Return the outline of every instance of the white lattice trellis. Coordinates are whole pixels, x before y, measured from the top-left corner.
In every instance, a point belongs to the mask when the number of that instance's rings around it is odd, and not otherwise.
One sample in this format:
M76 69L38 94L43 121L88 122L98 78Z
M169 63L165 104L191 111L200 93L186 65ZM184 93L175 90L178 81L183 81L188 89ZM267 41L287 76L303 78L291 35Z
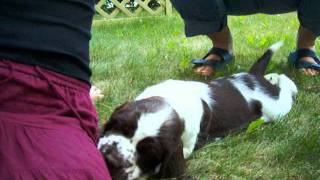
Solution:
M170 15L172 12L172 6L170 1L168 0L137 0L131 1L133 0L121 0L123 1L115 0L99 0L95 6L96 12L102 16L107 19L112 19L117 17L118 15L123 14L127 17L137 17L143 11L144 11L151 15L156 15L163 14ZM153 3L150 1L156 2L157 7L150 7L150 3ZM108 4L110 6L111 3L112 7L107 7ZM129 5L131 2L131 6Z

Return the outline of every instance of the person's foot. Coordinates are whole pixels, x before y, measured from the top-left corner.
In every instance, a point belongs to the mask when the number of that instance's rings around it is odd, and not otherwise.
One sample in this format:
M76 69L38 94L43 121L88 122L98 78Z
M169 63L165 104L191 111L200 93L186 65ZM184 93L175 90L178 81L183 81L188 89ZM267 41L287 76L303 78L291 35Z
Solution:
M96 101L101 99L105 96L101 93L103 92L98 88L96 86L92 85L90 89L90 97L93 102L97 102Z
M208 34L208 36L211 40L214 47L217 48L227 50L231 55L232 53L232 37L229 29L228 26L226 26L219 32L211 33L213 34ZM215 71L216 70L212 68L212 66L207 65L204 65L200 66L196 66L193 68L195 73L206 76L210 76L214 75ZM217 61L221 60L221 57L213 53L214 54L210 54L204 59L211 61Z
M297 36L297 49L310 49L311 51L315 51L315 41L317 37L315 36L313 32L304 27L300 25ZM318 75L320 73L317 70L309 68L302 68L303 73L310 76ZM313 58L311 57L304 57L299 59L301 60L299 61L304 61L309 62L313 64L317 64Z
M214 75L215 71L211 66L207 65L203 65L203 66L196 67L194 68L194 72L196 72L198 74L205 76L210 76ZM210 54L206 59L210 61L218 61L222 59L218 56L214 54Z
M302 72L303 71L305 75L314 76L319 74L319 71L315 70L316 69L306 68L302 68ZM300 59L300 61L304 61L312 63L312 64L316 64L315 60L313 58L309 57L304 57Z

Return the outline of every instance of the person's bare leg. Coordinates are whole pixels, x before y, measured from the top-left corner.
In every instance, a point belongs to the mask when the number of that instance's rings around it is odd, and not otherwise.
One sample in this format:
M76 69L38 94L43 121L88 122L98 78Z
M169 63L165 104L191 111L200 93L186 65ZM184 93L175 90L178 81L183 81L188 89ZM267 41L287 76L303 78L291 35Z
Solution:
M212 34L210 34L207 36L211 39L213 46L214 47L215 47L227 50L228 50L231 54L233 49L232 44L232 36L228 27L229 26L225 26L220 32L216 32ZM195 68L195 72L196 72L202 75L209 76L213 75L215 73L213 69L209 66L203 65L205 66L202 66ZM216 55L212 54L210 54L206 59L214 61L215 60L220 60L220 57Z
M298 32L297 39L297 49L309 49L315 51L315 46L316 36L309 30L300 25ZM313 69L303 69L304 73L307 75L315 75L319 74L319 72ZM313 58L307 57L303 57L302 60L313 63L316 63Z

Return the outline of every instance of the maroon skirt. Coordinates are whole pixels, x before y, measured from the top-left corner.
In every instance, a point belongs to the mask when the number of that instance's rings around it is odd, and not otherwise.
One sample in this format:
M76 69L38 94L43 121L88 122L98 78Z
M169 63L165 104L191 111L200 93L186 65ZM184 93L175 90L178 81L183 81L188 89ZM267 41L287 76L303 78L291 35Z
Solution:
M108 171L102 156L96 147L98 135L97 125L98 123L97 114L89 96L89 91L90 87L85 83L75 79L37 67L20 64L8 61L0 60L0 179L9 180L15 180L19 179L28 180L48 180L52 179L83 180L106 180L111 179Z

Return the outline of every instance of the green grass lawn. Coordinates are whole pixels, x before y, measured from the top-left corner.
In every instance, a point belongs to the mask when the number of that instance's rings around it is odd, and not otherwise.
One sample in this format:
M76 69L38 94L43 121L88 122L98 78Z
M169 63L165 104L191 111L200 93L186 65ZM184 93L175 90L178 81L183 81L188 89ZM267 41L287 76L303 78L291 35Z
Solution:
M248 134L244 132L233 134L222 140L214 142L195 152L188 161L188 174L194 179L319 179L320 173L320 77L306 77L298 71L294 71L287 66L287 57L290 51L295 50L295 36L299 24L295 14L290 14L271 16L263 15L231 17L229 23L234 39L234 46L235 62L211 78L205 78L193 73L191 68L190 59L202 57L211 46L210 41L203 36L188 38L184 36L183 20L176 14L171 17L161 17L141 19L109 21L103 24L93 26L93 38L91 42L91 54L93 74L93 83L103 90L105 98L97 103L97 108L102 122L106 121L115 107L134 98L147 86L169 79L209 81L217 77L247 70L250 66L266 49L269 45L283 39L286 43L275 55L269 67L267 72L285 73L295 81L299 89L297 103L289 114L278 122L268 124L261 127L252 133ZM320 54L319 43L317 41L318 53Z

